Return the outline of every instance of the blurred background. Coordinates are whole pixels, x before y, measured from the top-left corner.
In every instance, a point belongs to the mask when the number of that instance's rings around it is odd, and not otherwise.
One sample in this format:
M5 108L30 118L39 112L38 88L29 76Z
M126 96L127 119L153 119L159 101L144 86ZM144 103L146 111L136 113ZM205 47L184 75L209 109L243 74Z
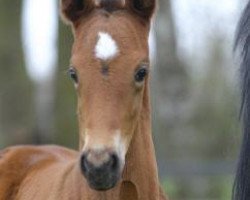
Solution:
M239 88L238 71L239 67L232 52L234 34L240 14L246 3L242 0L159 0L159 10L154 25L150 40L152 61L152 82L153 130L160 176L165 189L171 200L226 200L230 199L234 173L240 144L241 135L239 119ZM78 136L76 114L76 97L73 85L66 74L69 63L72 40L73 40L70 28L62 24L59 18L57 0L12 0L0 0L0 148L18 144L36 144L53 143L77 149L78 143Z

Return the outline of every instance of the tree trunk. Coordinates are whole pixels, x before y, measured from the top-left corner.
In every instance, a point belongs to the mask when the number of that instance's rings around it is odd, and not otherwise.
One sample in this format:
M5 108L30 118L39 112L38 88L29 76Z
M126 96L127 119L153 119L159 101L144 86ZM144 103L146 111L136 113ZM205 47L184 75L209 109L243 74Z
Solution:
M154 118L153 124L155 135L156 144L161 144L163 140L165 145L158 145L156 146L159 157L161 157L161 161L169 155L173 155L171 151L171 147L175 139L174 130L180 125L183 112L183 103L185 100L187 93L188 76L184 65L177 56L177 41L171 5L171 0L160 0L158 13L155 24L156 34L156 44L157 48L156 59L156 65L153 71L153 103L154 107L153 120Z
M3 136L6 139L5 144L21 143L25 141L31 131L32 118L31 89L31 83L26 73L22 51L20 27L21 25L20 21L21 17L21 7L22 1L16 1L0 0L0 49L0 142L4 141Z

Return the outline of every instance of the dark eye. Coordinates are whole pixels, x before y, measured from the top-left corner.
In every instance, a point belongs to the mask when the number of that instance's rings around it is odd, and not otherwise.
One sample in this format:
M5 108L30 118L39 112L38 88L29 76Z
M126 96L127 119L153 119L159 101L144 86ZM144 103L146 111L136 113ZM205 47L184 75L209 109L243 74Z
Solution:
M135 81L138 82L142 82L144 80L148 73L148 70L145 68L142 68L138 69L135 75Z
M78 78L76 70L72 67L70 67L68 71L68 73L71 79L76 83L78 83Z

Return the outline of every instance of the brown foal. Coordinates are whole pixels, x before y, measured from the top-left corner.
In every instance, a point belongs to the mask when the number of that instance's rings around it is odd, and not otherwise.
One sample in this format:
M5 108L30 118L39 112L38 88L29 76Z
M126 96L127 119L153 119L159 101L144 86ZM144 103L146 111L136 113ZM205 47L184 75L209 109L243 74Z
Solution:
M9 200L13 199L22 200L110 200L162 200L166 199L160 187L154 149L151 132L151 121L148 80L150 71L148 41L151 19L156 7L156 0L100 0L96 2L92 0L61 0L61 12L65 21L71 25L74 35L74 42L72 50L71 66L69 73L74 82L78 98L79 142L79 152L56 146L21 146L8 148L0 152L0 200Z

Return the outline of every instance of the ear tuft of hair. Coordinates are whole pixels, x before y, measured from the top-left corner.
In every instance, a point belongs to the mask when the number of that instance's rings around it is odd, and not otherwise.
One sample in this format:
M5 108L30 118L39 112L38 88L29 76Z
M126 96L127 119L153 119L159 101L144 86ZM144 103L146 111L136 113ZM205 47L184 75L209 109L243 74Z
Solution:
M61 0L61 13L66 22L69 21L74 23L75 22L81 17L89 13L95 8L95 3L94 5L93 0Z
M123 8L122 0L101 0L100 4L100 8L102 8L108 12L110 12L110 13Z

